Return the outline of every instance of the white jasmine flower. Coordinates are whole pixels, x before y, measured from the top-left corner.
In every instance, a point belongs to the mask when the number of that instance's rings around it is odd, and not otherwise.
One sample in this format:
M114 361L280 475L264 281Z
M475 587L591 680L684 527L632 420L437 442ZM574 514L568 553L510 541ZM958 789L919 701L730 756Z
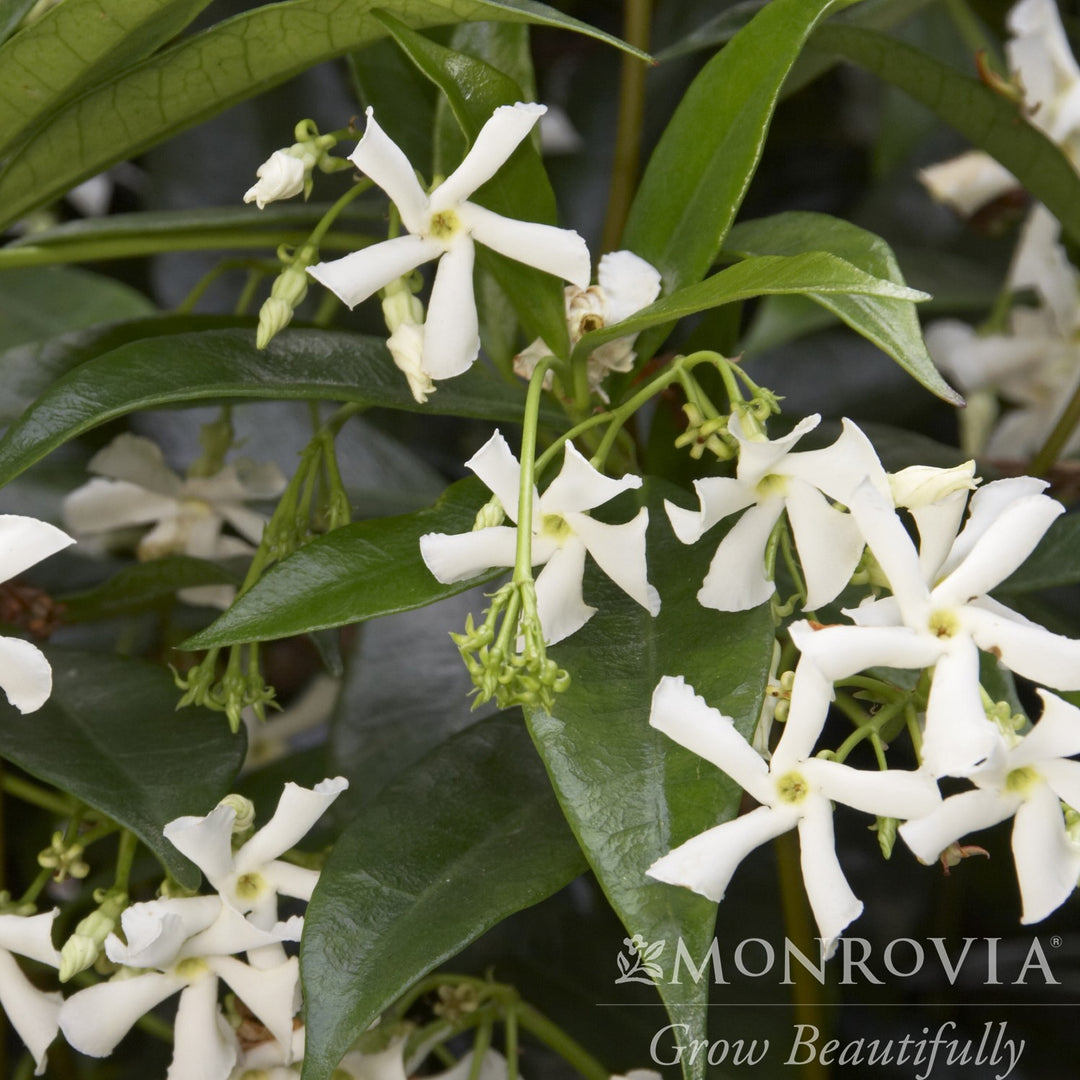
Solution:
M479 333L473 290L474 240L501 254L586 288L591 266L585 242L575 232L537 223L508 219L466 199L496 174L546 110L540 105L519 103L497 108L459 167L429 195L424 192L403 152L378 126L369 107L365 133L350 159L394 201L408 234L354 252L340 259L310 267L308 272L352 308L400 276L431 260L440 260L428 308L422 368L433 379L446 379L465 372L479 354Z
M1044 705L1041 720L1011 747L1001 742L985 766L970 775L976 789L950 796L928 816L908 821L898 831L922 862L935 863L940 853L962 837L1013 816L1012 848L1023 905L1023 924L1041 921L1064 903L1080 879L1080 846L1068 838L1060 799L1075 808L1080 802L1080 762L1069 759L1080 752L1080 710L1052 694L1039 690Z
M122 433L89 461L88 470L101 474L66 497L64 504L65 518L75 533L93 535L133 526L152 524L153 528L141 538L135 552L142 561L179 553L210 559L251 552L260 539L267 519L244 504L252 500L274 498L284 490L287 481L275 464L257 465L245 459L226 466L213 476L184 479L165 464L160 448L149 439ZM212 586L181 591L182 598L192 603L209 603L226 608L231 601L232 588ZM222 534L227 522L245 539Z
M48 662L37 646L18 638L0 636L0 685L12 705L24 714L36 711L46 702L52 690L52 672ZM0 514L0 583L15 578L32 566L74 542L73 538L51 525L28 516Z
M51 926L59 911L53 911L28 917L10 914L0 915L0 1007L33 1056L36 1066L35 1075L43 1075L46 1065L46 1051L59 1030L59 1016L62 998L59 993L41 991L25 976L14 959L14 955L24 956L54 968L59 968L60 955L52 943Z
M1023 187L1016 177L986 152L970 150L952 159L920 169L916 175L934 200L951 208L963 218L970 218L981 208L1008 193Z
M665 507L673 529L682 543L691 544L725 517L749 507L720 543L697 597L704 606L726 611L747 610L767 601L776 587L765 574L764 553L770 535L781 514L786 511L806 578L808 610L832 601L848 583L861 555L864 544L853 519L830 504L830 498L845 504L852 489L868 475L883 487L886 483L884 471L868 439L851 421L844 419L841 437L826 449L793 453L790 449L821 421L817 414L802 420L788 435L776 440L754 439L745 435L737 415L732 415L728 430L740 443L736 477L709 477L693 482L701 510L689 511L666 500Z
M861 913L863 906L853 893L839 865L834 848L832 800L875 815L905 819L930 813L941 801L933 780L925 772L861 771L833 761L810 757L818 729L789 720L769 764L765 762L735 727L733 721L705 703L681 677L662 677L653 694L650 724L727 774L761 805L757 809L693 837L648 867L648 876L685 887L719 902L738 864L752 850L796 826L799 832L802 870L807 895L822 939L825 955L831 955L842 932Z
M426 403L428 396L435 391L433 380L424 367L424 313L422 303L402 281L392 283L385 291L382 306L387 327L391 332L387 342L387 346L396 365L405 375L414 398L420 404Z
M295 956L272 967L254 967L235 958L236 953L263 949L300 938L301 919L294 918L264 930L252 925L214 896L137 904L123 912L122 924L130 939L126 945L113 934L105 943L109 959L127 966L110 980L75 993L61 1005L59 1024L69 1044L91 1057L107 1057L140 1017L177 992L181 993L175 1024L175 1047L168 1080L227 1080L238 1057L237 1039L218 1006L218 982L222 979L281 1044L290 1046L294 1015L299 1005L299 969ZM133 974L132 967L145 969L142 974Z
M587 333L618 323L652 303L660 293L661 276L655 268L632 252L623 250L606 254L600 259L597 285L584 288L569 285L564 292L569 337L572 347ZM588 358L588 387L606 402L608 398L600 385L608 373L630 371L636 358L633 348L637 333L607 343L594 350ZM539 338L514 357L514 370L521 378L530 378L538 362L554 352ZM550 377L544 384L550 389Z
M348 785L348 780L339 777L319 782L312 790L287 782L273 817L234 853L231 841L236 814L235 807L221 803L209 815L180 817L167 824L163 833L177 849L199 867L227 905L250 918L257 926L268 928L277 921L277 894L309 900L319 873L282 861L279 857L296 845Z
M616 525L603 524L586 513L627 490L641 487L642 478L628 474L617 480L601 475L568 441L562 469L542 495L533 492L532 527L532 563L544 567L536 579L537 609L547 644L554 644L580 629L597 610L583 602L582 585L586 552L590 554L603 571L625 592L655 616L660 609L660 597L648 582L645 549L648 511L644 506L631 521ZM491 567L512 567L516 559L517 527L498 525L456 535L429 533L420 538L421 553L428 568L441 583L463 581ZM521 467L498 431L466 464L498 498L510 521L517 521Z
M1027 678L1060 689L1080 688L1080 642L1056 635L1003 606L986 594L1022 564L1064 507L1041 493L1047 484L1030 476L997 481L978 490L971 499L967 524L957 537L944 516L919 521L922 548L939 556L923 563L894 510L870 484L861 485L848 504L893 591L893 596L844 611L857 625L814 628L806 622L791 626L792 640L802 652L789 715L809 724L803 713L823 720L831 694L830 684L873 666L933 669L922 750L923 762L935 775L969 776L994 753L1000 738L997 727L987 719L980 694L979 649L995 654L1007 668Z
M314 161L307 163L289 150L280 149L273 152L270 158L258 167L256 174L259 181L245 193L243 201L247 203L256 202L259 209L263 209L268 203L290 198L302 192Z

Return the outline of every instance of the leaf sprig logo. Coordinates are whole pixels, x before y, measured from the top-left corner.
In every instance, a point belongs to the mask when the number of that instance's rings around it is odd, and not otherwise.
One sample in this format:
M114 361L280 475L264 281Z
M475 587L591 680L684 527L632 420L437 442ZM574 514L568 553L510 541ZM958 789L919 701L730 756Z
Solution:
M664 978L664 971L657 961L664 949L667 940L661 939L650 944L638 933L631 937L622 939L627 953L620 952L616 958L620 974L615 983L639 982L649 985Z

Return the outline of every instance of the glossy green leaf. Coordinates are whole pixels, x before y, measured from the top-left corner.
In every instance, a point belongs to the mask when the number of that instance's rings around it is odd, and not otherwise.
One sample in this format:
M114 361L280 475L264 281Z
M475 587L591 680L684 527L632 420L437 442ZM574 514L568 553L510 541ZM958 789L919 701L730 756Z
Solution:
M237 574L216 563L186 555L174 555L126 567L96 587L76 593L58 596L57 600L64 605L63 619L64 623L76 623L142 613L154 609L181 589L211 585L240 585L243 573Z
M827 13L843 4L843 0L772 0L702 69L681 101L651 157L629 215L621 244L655 265L662 275L665 294L701 280L716 258L755 171L782 85L811 31ZM643 360L648 358L665 335L659 328L638 341L637 352Z
M623 321L585 335L575 348L575 356L584 356L606 342L722 305L763 295L794 293L822 295L851 294L912 302L929 298L926 294L890 280L875 276L828 252L815 251L790 256L764 255L750 258L718 272L705 280L667 295Z
M739 224L732 229L725 243L725 251L744 257L767 255L790 255L822 250L835 255L878 278L906 285L892 249L877 235L829 215L804 212L790 212ZM925 346L915 306L910 300L872 296L808 293L810 299L835 315L895 360L927 389L951 404L963 405L963 398L950 388L939 373Z
M0 43L5 42L15 31L25 16L35 4L36 0L0 0Z
M567 826L517 712L485 719L447 741L406 772L354 818L338 838L308 908L301 953L307 1027L303 1080L327 1080L356 1036L417 979L456 953L504 918L551 895L584 870L584 860Z
M1015 593L1070 586L1080 583L1080 515L1070 513L1055 520L1036 548L1024 563L994 591Z
M48 649L54 680L53 694L40 710L25 717L0 699L0 754L37 778L65 790L133 831L156 855L181 884L194 889L200 882L200 871L164 839L162 828L178 815L208 813L230 789L245 755L245 737L231 735L222 714L194 708L176 712L177 691L166 667L106 654Z
M736 814L742 793L726 776L648 725L652 693L663 675L682 675L711 704L733 717L740 731L750 733L759 715L772 651L773 625L768 606L741 613L721 613L703 608L695 598L723 530L713 530L697 545L684 548L671 533L662 505L664 495L688 499L657 481L647 480L644 494L651 514L648 541L649 578L661 594L662 610L655 620L602 575L587 575L585 597L598 611L583 629L550 652L572 675L571 689L558 697L554 717L533 711L528 722L564 811L605 892L629 933L668 943L658 962L666 969L680 938L692 957L703 957L711 942L717 905L689 891L650 880L644 873L655 860L694 835ZM665 980L657 984L674 1024L687 1024L680 1041L704 1039L709 980ZM683 1065L687 1077L704 1077L705 1061L686 1054Z
M128 286L107 277L84 270L63 268L24 268L0 271L0 351L23 343L53 337L64 332L114 320L142 317L154 311L154 305L145 297Z
M523 89L511 78L486 62L440 46L386 15L379 16L411 61L441 90L470 146L497 107L512 104L523 99ZM477 254L479 266L491 268L530 336L539 336L565 356L568 349L563 283L556 278L479 246ZM537 150L531 141L526 139L493 178L481 189L475 201L504 216L553 224L556 219L555 198Z
M419 538L427 532L461 533L471 530L477 512L490 494L477 479L469 477L452 485L434 507L416 513L352 523L316 539L270 569L251 590L206 629L182 643L184 649L201 649L236 642L273 639L352 623L382 615L414 609L455 594L495 576L491 573L468 581L445 586L436 581L420 557Z
M844 26L822 27L813 38L813 47L847 59L899 88L924 105L1011 171L1035 198L1048 207L1074 242L1080 242L1080 177L1060 148L1025 120L1017 106L977 81L903 42L869 30Z
M339 332L288 330L277 336L266 350L256 350L252 331L234 329L196 332L136 341L82 363L55 382L0 440L0 484L6 482L64 442L111 419L137 410L191 402L219 401L239 398L331 400L413 411L512 420L520 417L524 392L502 382L477 365L457 379L443 383L424 407L416 404L401 373L393 363L383 339ZM549 411L546 422L559 423L559 417Z
M279 84L319 62L350 52L384 35L384 27L372 14L380 0L287 0L254 8L185 39L82 96L55 116L23 149L0 176L0 228L31 210L58 197L76 183L242 101ZM413 28L477 19L529 22L579 32L624 48L618 40L534 0L413 0L397 14Z
M82 90L115 75L124 68L146 56L181 32L212 0L68 0L51 8L28 28L0 48L0 156Z

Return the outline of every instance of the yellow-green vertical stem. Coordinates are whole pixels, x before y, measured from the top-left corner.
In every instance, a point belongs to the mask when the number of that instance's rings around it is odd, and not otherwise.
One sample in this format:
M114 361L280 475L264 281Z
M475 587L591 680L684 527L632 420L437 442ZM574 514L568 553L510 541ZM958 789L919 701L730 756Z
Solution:
M532 531L533 492L535 481L535 456L539 406L544 380L550 365L542 360L535 368L530 380L524 414L520 461L521 468L517 519L518 531L513 581L518 584L532 579L531 541Z
M601 251L617 250L632 201L638 175L641 135L644 114L646 63L638 58L624 54L621 61L619 108L616 131L612 178L609 192L608 207L602 236ZM653 0L624 0L623 38L630 44L644 51L648 51Z
M786 938L808 957L812 957L816 944L807 903L803 892L798 841L794 833L788 831L774 841ZM825 1014L820 994L821 988L811 974L800 965L794 965L791 973L793 982L792 995L795 1024L809 1024L821 1031L825 1030ZM806 1080L827 1080L830 1070L816 1058L802 1066L801 1076Z

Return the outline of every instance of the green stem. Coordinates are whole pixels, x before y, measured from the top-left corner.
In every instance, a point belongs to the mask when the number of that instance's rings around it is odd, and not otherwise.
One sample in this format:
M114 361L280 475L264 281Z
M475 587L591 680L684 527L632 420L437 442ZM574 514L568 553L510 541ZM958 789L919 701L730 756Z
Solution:
M0 789L21 800L66 818L74 812L77 803L68 797L53 793L42 787L21 777L5 772L0 779Z
M507 1064L507 1080L519 1080L518 1055L518 1012L521 1002L517 1002L507 1009L504 1028L505 1055Z
M542 360L534 370L529 383L524 413L520 461L521 466L517 520L517 541L513 580L516 585L532 579L531 547L533 527L532 517L536 467L536 443L540 398L549 364Z
M276 272L277 264L269 261L246 258L228 258L220 261L205 274L200 279L184 299L174 310L179 314L186 314L191 312L198 301L212 284L223 274L233 269L249 269L249 279L254 276L258 280L258 275Z
M624 55L621 62L618 117L615 136L613 168L601 246L601 251L611 251L620 247L620 239L633 199L639 166L641 135L644 117L646 64L636 56ZM643 51L648 51L653 0L624 0L623 36L627 42Z
M253 268L249 273L234 307L234 315L245 315L252 302L263 279L268 275Z
M559 1027L529 1004L522 1002L517 1009L517 1018L519 1026L530 1033L561 1056L588 1080L610 1080L610 1070L594 1057L580 1044Z
M333 223L346 207L358 196L371 188L373 184L372 180L364 179L356 183L335 201L311 233L306 244L323 247L323 240Z
M131 870L138 845L138 840L134 833L125 828L121 833L119 841L114 889L119 892L128 893Z
M1080 421L1080 385L1078 385L1043 446L1031 461L1030 472L1037 476L1046 476L1060 455Z
M29 887L19 899L18 905L32 904L36 904L37 899L54 874L50 868L43 868L36 876Z

